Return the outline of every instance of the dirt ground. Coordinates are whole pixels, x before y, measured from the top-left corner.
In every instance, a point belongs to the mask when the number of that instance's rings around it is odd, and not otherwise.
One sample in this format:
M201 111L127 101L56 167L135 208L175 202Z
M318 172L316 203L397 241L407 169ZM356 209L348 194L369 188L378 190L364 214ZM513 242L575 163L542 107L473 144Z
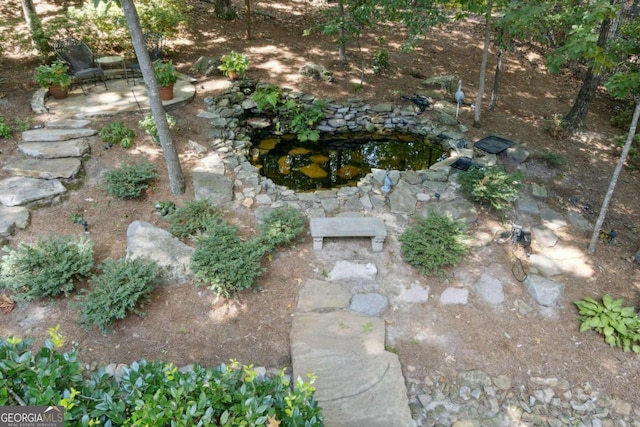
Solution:
M640 307L640 268L630 260L640 246L638 207L640 203L639 171L624 168L604 227L618 231L615 245L600 244L590 262L593 276L565 275L560 280L566 285L563 308L550 315L540 312L521 317L512 305L497 311L475 303L453 309L430 302L427 309L415 307L400 314L389 312L388 323L405 373L415 378L438 371L447 376L459 370L482 369L492 374L508 374L523 382L530 376L557 376L576 384L587 383L639 405L640 358L608 347L596 333L579 334L573 301L588 296L599 298L606 293ZM102 337L96 329L84 331L76 324L78 317L65 299L41 300L0 315L1 336L32 336L42 341L48 327L59 324L69 347L75 342L85 363L128 363L139 358L168 360L180 365L197 362L209 367L232 359L269 367L290 366L289 329L300 283L309 278L322 278L322 271L332 267L312 251L309 237L302 243L265 261L266 273L258 279L258 290L241 293L236 300L219 299L206 289L189 284L156 289L143 318L132 315L115 325L115 333ZM454 74L462 78L467 101L476 99L483 27L479 21L469 20L433 29L413 53L400 53L401 31L385 33L391 52L391 71L379 77L367 72L362 90L356 92L354 86L360 82L359 59L355 46L349 45L351 65L340 66L333 39L320 35L302 37L303 31L317 21L313 3L300 0L253 1L253 40L246 40L244 21L222 22L212 17L212 4L190 0L192 20L182 38L168 41L169 56L184 74L200 55L218 56L233 50L245 52L250 60L248 77L339 100L356 97L372 102L401 102L400 95L412 95L425 77ZM482 128L472 128L473 113L468 106L461 113L461 123L469 127L468 140L476 141L487 134L498 134L525 145L534 155L551 151L565 156L569 163L564 169L550 169L533 160L527 163L528 181L544 184L550 192L549 204L561 213L572 208L568 198L579 197L598 212L618 156L612 138L621 132L608 125L614 104L601 93L590 109L587 130L567 139L553 139L547 130L555 119L568 111L581 83L569 72L550 76L540 53L521 45L506 55L499 104L495 112L482 109ZM30 226L9 239L11 246L43 235L81 233L81 227L72 222L71 214L82 211L95 244L96 265L107 257L118 258L125 256L126 228L133 219L166 226L152 208L157 200L170 200L180 205L194 197L189 174L196 156L188 148L188 140L207 143L207 126L194 115L204 110L203 97L216 94L225 83L224 77L197 77L196 95L192 103L172 111L180 123L174 136L188 184L185 195L171 195L161 157L152 142L140 131L133 150L94 148L83 187L73 191L64 203L33 212ZM28 101L36 86L29 78L37 60L7 51L0 64L1 85L0 114L11 123L28 120L34 125L57 117L31 114ZM142 201L116 201L99 187L99 172L135 156L145 155L157 164L162 177ZM452 279L470 281L483 265L497 264L506 278L514 259L503 246L476 250L446 278L421 278L400 260L396 246L395 257L388 250L379 268L428 284L434 295L445 289ZM302 77L296 70L307 61L318 62L334 72L334 83L320 83ZM20 133L8 140L0 140L3 164L16 157ZM483 212L474 233L490 233L505 225ZM253 232L252 212L237 210L228 214L247 233ZM574 248L586 249L589 237L574 230L560 237ZM375 34L363 39L365 55L376 49ZM117 117L136 129L140 115ZM114 118L93 120L97 129ZM512 287L507 291L519 295L523 290ZM496 63L493 51L488 66Z

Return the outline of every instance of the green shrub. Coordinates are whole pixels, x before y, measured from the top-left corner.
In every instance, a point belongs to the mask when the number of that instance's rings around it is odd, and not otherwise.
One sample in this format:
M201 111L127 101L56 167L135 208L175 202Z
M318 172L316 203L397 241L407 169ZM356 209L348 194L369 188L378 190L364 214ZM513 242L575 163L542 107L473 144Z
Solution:
M319 137L319 132L314 127L327 116L324 110L327 103L324 101L316 100L311 105L303 106L292 100L288 100L285 104L286 109L291 117L289 127L291 132L295 134L300 142L313 141L318 141Z
M104 185L107 191L116 198L123 199L134 199L140 197L143 191L149 187L152 180L157 178L158 176L153 167L146 159L133 164L123 164L119 167L109 171L105 174Z
M262 274L263 270L261 261L266 249L258 239L253 239L247 242L242 241L237 234L237 228L223 221L210 224L207 228L207 232L196 237L196 246L191 258L191 268L195 277L205 283L216 293L220 295L230 296L253 286L255 278Z
M186 203L184 207L180 207L173 212L166 216L166 220L170 223L169 232L180 238L185 238L200 233L205 232L210 225L224 221L219 209L212 204L209 200L204 199L202 200L190 201Z
M599 333L605 337L605 342L611 346L622 348L625 352L631 350L636 353L640 353L640 319L635 312L633 307L623 307L624 302L622 298L614 300L610 295L604 295L601 304L592 298L586 297L582 300L573 302L579 309L578 319L581 323L580 328L580 332L584 332L592 329Z
M7 124L4 117L0 115L0 138L9 138L11 137L13 132L13 128Z
M279 86L273 85L268 85L264 86L261 86L256 89L251 98L256 104L259 111L275 111L277 106L280 104L280 99L282 94L282 90Z
M0 259L0 286L18 291L17 299L30 300L39 297L52 297L61 294L68 295L74 288L74 280L89 275L94 262L93 257L93 245L90 240L71 236L51 236L47 238L42 238L34 245L22 242L15 248L6 247L7 254Z
M140 425L161 426L176 425L185 426L208 425L241 426L271 425L270 420L283 426L321 427L324 423L322 413L314 397L313 376L308 383L299 379L292 385L283 370L272 377L258 376L252 366L241 365L237 362L212 368L204 368L197 364L190 370L183 372L171 363L141 360L124 369L120 382L106 374L103 367L96 371L83 371L76 350L62 353L57 349L63 345L63 337L53 328L49 328L50 338L45 341L45 346L35 353L29 350L33 340L24 341L12 337L0 341L0 363L2 370L0 377L0 405L49 405L53 402L65 406L65 425Z
M403 259L417 268L422 274L439 273L443 267L455 265L467 251L467 246L465 242L464 225L460 222L451 220L446 216L433 212L429 212L428 216L418 219L416 223L405 231L399 238Z
M291 243L303 233L306 223L306 219L300 211L291 207L274 209L263 221L259 226L259 239L264 245L267 251L272 251L275 247Z
M389 57L389 53L386 49L381 47L377 50L373 56L372 63L372 67L374 74L379 75L384 74L384 72L388 71L390 67Z
M520 174L516 173L511 174L507 173L501 168L497 166L485 167L472 166L467 171L458 173L458 181L462 193L472 201L489 206L498 211L506 209L510 207L510 203L516 199L522 186Z
M118 143L121 147L126 149L132 147L135 134L133 130L128 128L122 121L116 121L108 124L101 128L99 135L102 141L110 146Z
M139 259L128 260L123 258L116 261L112 259L106 259L99 268L102 274L93 275L89 281L91 287L89 291L85 289L80 291L77 301L73 304L81 314L81 325L87 329L94 325L98 326L101 332L105 335L108 327L116 320L123 319L130 310L139 315L145 314L136 308L149 301L150 294L154 288L158 269L156 263Z
M544 152L536 153L533 157L545 163L547 166L555 168L561 168L567 166L568 162L567 158L564 155L555 153L548 151L549 152Z
M159 144L158 133L157 126L155 120L151 114L146 114L138 123L139 127L144 130L147 134L151 136L156 143ZM177 124L176 118L166 112L166 118L169 129L173 129Z

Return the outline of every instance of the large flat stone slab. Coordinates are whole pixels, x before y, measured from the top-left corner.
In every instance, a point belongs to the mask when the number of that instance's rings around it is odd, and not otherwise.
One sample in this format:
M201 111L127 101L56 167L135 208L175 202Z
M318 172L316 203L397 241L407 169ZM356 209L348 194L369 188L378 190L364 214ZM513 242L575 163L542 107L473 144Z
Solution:
M308 279L299 290L298 295L298 302L297 309L300 311L317 311L324 312L339 309L347 308L351 295L350 291L344 286L338 283L334 283L313 279Z
M32 158L27 158L3 167L3 170L15 175L44 179L67 179L75 177L80 171L82 167L82 163L79 159L75 158L36 159Z
M79 128L83 128L91 123L91 121L87 119L61 119L46 123L46 127L51 128L72 128L76 129Z
M0 181L0 202L5 206L19 206L38 201L43 203L51 201L56 197L66 193L67 191L60 181L56 180L45 180L27 177L12 177L7 179Z
M413 425L408 405L407 393L398 357L384 349L385 327L382 319L345 311L335 311L328 313L299 313L293 318L291 334L291 350L294 378L300 377L306 380L308 372L317 375L315 397L322 408L326 427L352 427L356 426L379 427L404 427Z
M0 237L3 238L13 234L16 228L23 229L27 227L29 222L30 214L27 208L18 206L12 207L8 207L0 205Z
M133 221L127 229L127 258L133 259L142 258L154 261L159 265L161 282L166 285L186 282L192 279L192 273L190 269L190 259L194 249L186 245L170 233L147 222L141 221Z
M194 170L192 176L195 198L199 200L207 199L217 206L233 201L233 181L225 175Z
M65 128L61 129L55 128L41 128L39 129L29 130L22 133L22 141L27 142L63 141L71 139L87 137L94 135L98 132L93 129L79 129Z
M90 152L90 145L86 138L80 138L65 141L53 142L23 142L18 144L18 149L24 154L34 158L44 158L48 159L52 158L81 157Z

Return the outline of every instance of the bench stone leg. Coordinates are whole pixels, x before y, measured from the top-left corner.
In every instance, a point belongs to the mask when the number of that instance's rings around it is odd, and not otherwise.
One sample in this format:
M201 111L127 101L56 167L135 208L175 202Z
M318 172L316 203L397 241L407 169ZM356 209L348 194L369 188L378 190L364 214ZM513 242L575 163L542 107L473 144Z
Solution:
M313 249L317 251L318 251L322 250L323 244L323 237L313 237Z
M371 238L372 242L372 251L375 252L379 252L383 251L383 245L385 238L386 237L373 237Z

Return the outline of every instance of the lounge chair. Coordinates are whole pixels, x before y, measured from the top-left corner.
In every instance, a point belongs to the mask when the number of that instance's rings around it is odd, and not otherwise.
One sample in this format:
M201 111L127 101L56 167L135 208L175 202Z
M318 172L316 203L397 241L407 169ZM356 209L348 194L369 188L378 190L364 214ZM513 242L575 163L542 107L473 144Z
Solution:
M54 48L57 55L63 61L69 65L70 72L81 88L84 94L87 95L82 83L84 80L94 80L95 83L99 78L108 90L103 69L95 62L96 56L88 46L82 41L75 39L62 39L54 42Z

